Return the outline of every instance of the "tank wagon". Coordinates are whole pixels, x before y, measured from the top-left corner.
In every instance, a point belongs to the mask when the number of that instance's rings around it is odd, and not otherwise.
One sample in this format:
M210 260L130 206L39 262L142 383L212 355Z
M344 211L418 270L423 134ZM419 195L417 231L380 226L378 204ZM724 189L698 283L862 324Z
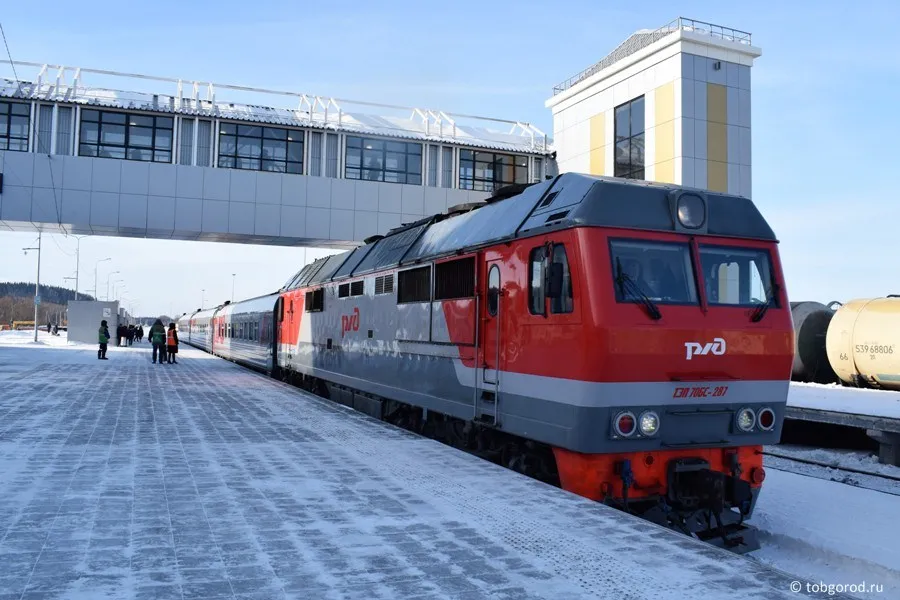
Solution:
M181 318L191 344L290 381L373 416L428 435L521 472L738 552L759 547L754 531L745 525L765 479L760 446L779 442L794 353L792 320L774 233L749 199L674 186L567 173L537 184L504 188L485 202L402 226L351 251L318 260L299 271L278 293Z

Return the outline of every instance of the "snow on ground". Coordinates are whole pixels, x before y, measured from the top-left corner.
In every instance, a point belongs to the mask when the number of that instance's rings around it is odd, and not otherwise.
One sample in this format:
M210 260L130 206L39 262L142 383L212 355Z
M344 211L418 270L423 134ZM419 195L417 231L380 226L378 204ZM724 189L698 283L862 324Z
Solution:
M882 417L900 419L900 392L846 387L835 384L828 385L809 383L791 382L787 405L793 407L814 409Z
M0 377L0 597L37 599L228 598L233 600L305 598L454 600L617 599L791 599L794 577L544 484L186 347L179 355L179 365L151 365L147 346L109 350L110 361L97 361L93 346L37 347L25 344L0 346L0 362L14 365Z
M768 468L766 480L750 524L759 528L762 548L752 554L757 560L812 581L835 585L844 584L881 584L883 592L852 594L861 598L900 598L900 497L805 475Z
M842 449L824 449L802 446L778 445L765 447L765 451L789 457L819 462L829 466L812 465L774 456L765 456L766 467L774 468L880 491L900 495L900 481L878 477L883 475L900 479L900 467L880 463L877 456L867 451ZM849 472L843 469L854 469L871 475Z

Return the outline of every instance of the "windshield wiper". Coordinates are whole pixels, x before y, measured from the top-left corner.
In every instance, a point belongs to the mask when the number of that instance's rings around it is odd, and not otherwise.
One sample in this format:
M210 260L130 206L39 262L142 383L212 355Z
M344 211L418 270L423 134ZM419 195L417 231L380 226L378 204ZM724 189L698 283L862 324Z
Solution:
M617 256L616 261L617 273L616 282L619 286L623 298L627 297L626 288L632 295L637 297L646 309L649 316L654 320L659 320L662 315L655 303L647 296L636 282L628 275L623 272L620 259Z
M770 307L774 305L779 291L778 285L773 277L769 288L766 293L766 302L755 308L751 313L750 320L755 323L762 320Z

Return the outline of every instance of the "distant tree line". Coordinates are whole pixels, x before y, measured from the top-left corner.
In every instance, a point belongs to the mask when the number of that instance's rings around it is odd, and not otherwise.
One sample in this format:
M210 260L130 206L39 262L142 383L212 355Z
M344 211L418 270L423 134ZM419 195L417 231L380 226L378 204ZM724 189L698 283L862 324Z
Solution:
M74 300L75 294L74 290L62 287L49 285L40 285L40 291L41 301L48 303L65 305L69 300ZM0 297L25 298L33 299L35 290L34 283L22 282L0 282ZM79 292L79 300L94 300L95 297Z

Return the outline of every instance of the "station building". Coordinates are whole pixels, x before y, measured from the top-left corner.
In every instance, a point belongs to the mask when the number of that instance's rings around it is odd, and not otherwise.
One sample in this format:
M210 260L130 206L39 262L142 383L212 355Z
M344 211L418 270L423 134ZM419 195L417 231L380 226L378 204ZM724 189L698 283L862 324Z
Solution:
M681 17L658 29L637 31L596 64L556 86L546 105L553 113L553 137L559 170L671 183L751 197L751 66L762 50L752 45L750 33Z

